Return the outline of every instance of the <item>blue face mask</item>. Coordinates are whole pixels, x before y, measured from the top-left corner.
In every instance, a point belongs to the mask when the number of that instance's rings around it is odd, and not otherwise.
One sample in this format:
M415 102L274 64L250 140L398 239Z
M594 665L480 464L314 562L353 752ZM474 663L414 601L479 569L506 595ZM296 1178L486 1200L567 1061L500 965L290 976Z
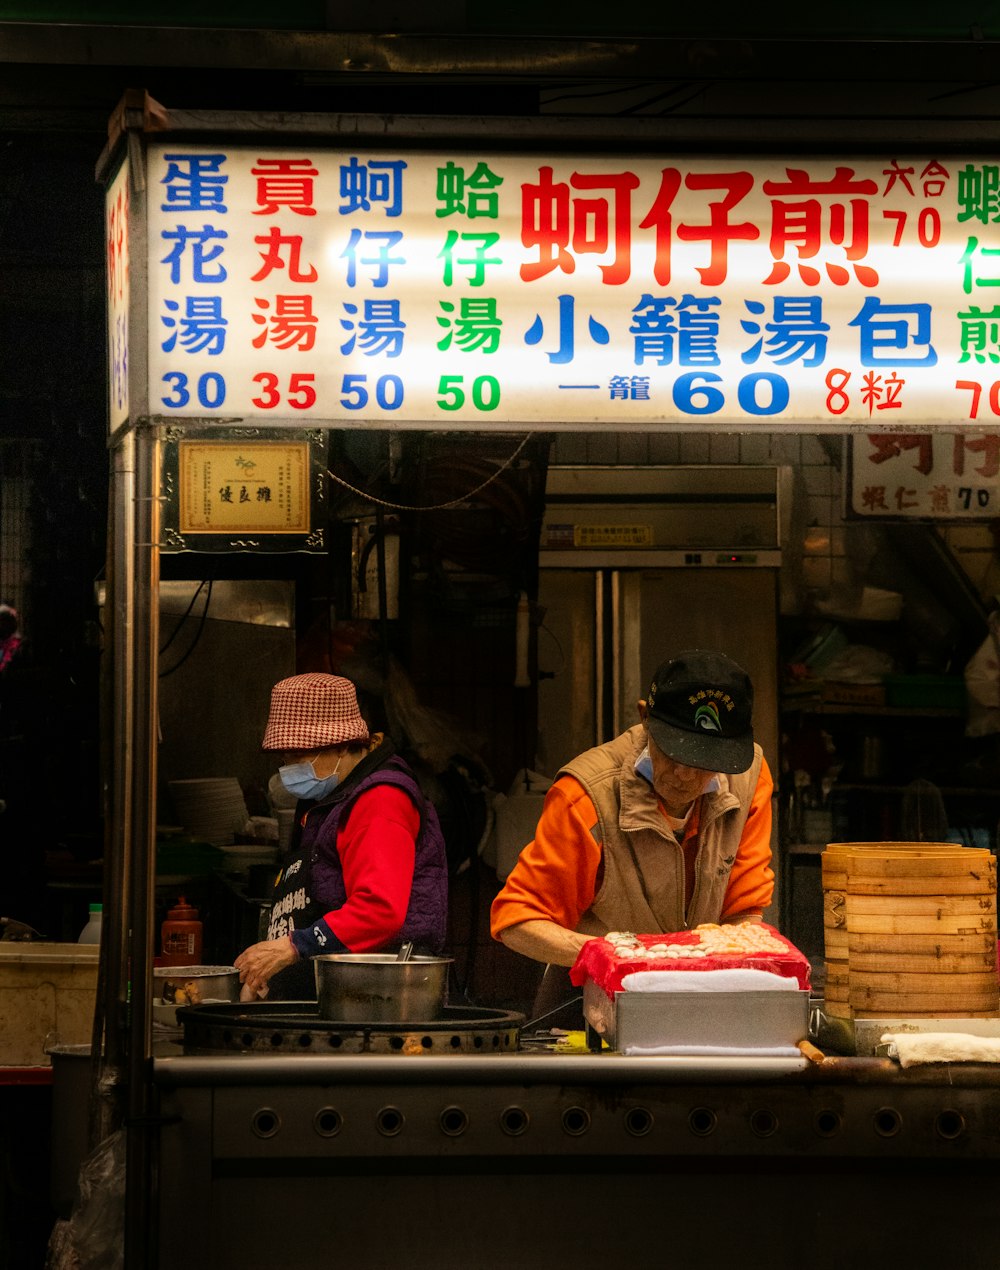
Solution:
M636 760L634 766L634 771L639 775L644 778L652 785L653 783L653 771L651 757L650 757L648 746L646 746Z
M652 763L648 746L643 749L634 764L634 771L639 775L644 778L652 785L654 784ZM705 788L704 793L716 792L720 787L718 777L713 775L712 779Z
M324 778L317 777L312 761L302 761L280 767L278 773L284 788L298 799L316 801L329 795L336 789L340 782L338 771L343 756L341 756L333 773Z

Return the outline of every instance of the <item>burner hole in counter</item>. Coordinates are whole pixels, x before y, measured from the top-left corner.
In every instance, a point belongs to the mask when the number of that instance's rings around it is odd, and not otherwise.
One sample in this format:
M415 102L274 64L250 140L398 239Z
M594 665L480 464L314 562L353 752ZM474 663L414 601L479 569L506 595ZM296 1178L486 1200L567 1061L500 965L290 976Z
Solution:
M504 1109L500 1114L499 1121L502 1131L510 1136L519 1136L527 1130L529 1123L528 1113L518 1106L511 1106Z
M376 1126L379 1132L387 1137L396 1136L402 1129L406 1119L403 1114L398 1108L387 1106L380 1109L376 1117Z
M831 1109L822 1109L816 1113L814 1124L817 1133L824 1137L833 1137L842 1127L842 1117L838 1111Z
M270 1043L273 1048L278 1048L282 1046L284 1041L283 1033L275 1032L270 1035Z
M243 1047L249 1049L253 1047L255 1037L250 1033L245 1031L241 1039Z
M258 1137L264 1139L273 1137L279 1130L281 1123L280 1117L277 1112L270 1108L257 1109L251 1120L251 1130Z
M307 1048L311 1046L313 1038L309 1032L299 1034L298 1039L298 1044L300 1048Z
M339 1035L334 1033L328 1036L328 1044L330 1048L335 1050L341 1048L343 1044L343 1038Z
M322 1137L332 1137L337 1135L341 1130L343 1123L343 1119L340 1113L333 1107L323 1107L316 1112L313 1123L316 1133Z
M460 1049L462 1045L462 1039L460 1035L453 1034L449 1039L449 1044L452 1049Z
M580 1136L588 1131L591 1121L590 1113L584 1108L577 1106L566 1108L562 1115L562 1127L565 1133L571 1136Z

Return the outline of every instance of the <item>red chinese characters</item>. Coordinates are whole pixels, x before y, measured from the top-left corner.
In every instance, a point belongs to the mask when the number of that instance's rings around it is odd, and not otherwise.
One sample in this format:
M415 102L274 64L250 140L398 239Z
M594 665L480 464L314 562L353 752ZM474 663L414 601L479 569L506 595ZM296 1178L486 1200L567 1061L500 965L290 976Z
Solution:
M530 283L557 270L572 275L581 256L600 257L598 265L604 285L619 285L631 279L633 247L652 238L654 279L662 286L674 280L673 257L677 243L704 244L704 261L691 266L704 287L718 287L728 280L733 245L765 240L772 260L762 284L778 286L791 278L811 288L826 282L842 287L853 281L869 289L879 284L878 269L865 262L871 246L871 201L880 196L879 183L844 165L821 171L786 166L783 179L763 180L759 185L756 215L748 215L745 205L756 187L753 173L738 168L705 172L662 167L655 193L631 170L600 173L573 171L561 181L552 166L540 166L538 181L522 184L521 243L534 255L520 266L521 279ZM921 180L925 197L934 197L948 172L930 163L920 173L895 161L882 172L886 180L882 198L897 185L905 198L914 196L914 181ZM882 214L904 219L906 214L894 210ZM762 216L760 194L767 196L766 210Z
M315 216L313 179L320 174L309 157L260 157L250 173L256 178L256 216L276 216L281 213L304 217ZM268 296L254 296L255 311L251 316L257 331L252 341L254 347L259 349L268 345L275 350L310 351L315 345L318 321L313 305L313 296L310 292L281 293ZM251 281L260 283L274 275L285 283L313 285L318 279L318 271L309 259L309 248L301 233L285 232L279 224L272 224L266 233L255 235L254 241L260 252L261 267L251 276Z

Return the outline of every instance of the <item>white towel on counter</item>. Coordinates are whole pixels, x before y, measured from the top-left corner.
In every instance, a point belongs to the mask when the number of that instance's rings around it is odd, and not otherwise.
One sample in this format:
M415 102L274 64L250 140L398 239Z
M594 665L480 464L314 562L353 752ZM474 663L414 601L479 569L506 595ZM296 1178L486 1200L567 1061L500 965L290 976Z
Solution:
M918 1064L954 1062L1000 1063L1000 1037L983 1037L957 1032L897 1033L887 1032L881 1037L882 1043L890 1046L889 1055L897 1058L903 1068Z
M797 980L768 971L740 968L701 971L672 969L639 971L624 975L621 982L623 991L655 992L674 991L700 992L711 991L743 991L799 990Z
M627 1056L696 1056L707 1057L802 1058L800 1050L795 1046L752 1047L697 1045L673 1045L651 1046L629 1045L622 1052Z

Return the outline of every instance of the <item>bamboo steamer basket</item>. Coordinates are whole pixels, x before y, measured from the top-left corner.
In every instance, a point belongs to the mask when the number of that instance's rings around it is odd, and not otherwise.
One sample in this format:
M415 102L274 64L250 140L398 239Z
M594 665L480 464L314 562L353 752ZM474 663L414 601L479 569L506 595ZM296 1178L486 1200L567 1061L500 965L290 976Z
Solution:
M943 843L881 843L830 843L822 857L827 977L827 1013L851 1017L995 1017L1000 1011L1000 984L997 973L996 861L988 851Z
M824 1006L828 1014L841 1017L850 1017L849 992L849 935L846 917L846 894L849 844L828 844L821 856L825 968Z
M981 954L992 959L996 958L997 946L990 933L981 931L972 934L952 936L945 945L937 934L894 934L891 944L891 955L921 954L938 957L948 954ZM870 953L885 957L887 950L887 941L883 935L860 932L847 932L849 958Z

